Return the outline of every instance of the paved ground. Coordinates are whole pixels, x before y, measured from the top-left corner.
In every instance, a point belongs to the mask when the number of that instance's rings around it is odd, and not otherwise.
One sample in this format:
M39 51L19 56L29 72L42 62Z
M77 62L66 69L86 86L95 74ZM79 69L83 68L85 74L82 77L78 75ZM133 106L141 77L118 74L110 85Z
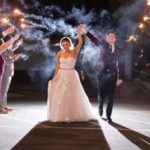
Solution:
M93 121L85 123L82 122L66 124L67 123L54 123L46 121L46 97L45 93L36 93L35 89L29 86L28 88L23 87L16 87L15 90L11 89L9 96L9 103L13 108L15 110L7 115L0 114L0 150L19 149L37 149L44 150L42 149L57 150L103 150L108 149L117 150L115 149L124 150L139 150L137 149L150 150L150 98L149 91L138 82L126 82L116 93L116 99L112 118L114 122L112 125L108 124L105 120L105 115L97 121ZM97 104L94 99L92 103L96 114L97 112Z

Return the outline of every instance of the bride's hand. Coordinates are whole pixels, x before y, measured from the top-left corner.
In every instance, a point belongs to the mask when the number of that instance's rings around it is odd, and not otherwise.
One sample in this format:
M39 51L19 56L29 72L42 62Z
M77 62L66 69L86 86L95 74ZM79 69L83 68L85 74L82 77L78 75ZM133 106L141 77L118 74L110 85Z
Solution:
M81 33L84 34L82 33L86 34L88 32L87 29L86 25L85 24L81 24L77 27L79 28Z
M82 31L80 25L77 27L77 34L80 35L82 34Z

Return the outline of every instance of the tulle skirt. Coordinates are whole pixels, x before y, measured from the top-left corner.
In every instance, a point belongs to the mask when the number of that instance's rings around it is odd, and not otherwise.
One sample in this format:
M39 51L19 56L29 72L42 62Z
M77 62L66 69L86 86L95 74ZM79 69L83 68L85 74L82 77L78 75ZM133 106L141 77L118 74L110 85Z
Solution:
M65 122L84 121L92 120L96 119L96 115L94 114L93 109L85 92L81 84L79 77L77 73L74 69L68 70L63 70L60 69L57 73L55 77L52 82L50 81L49 80L48 89L48 104L47 119L54 122Z

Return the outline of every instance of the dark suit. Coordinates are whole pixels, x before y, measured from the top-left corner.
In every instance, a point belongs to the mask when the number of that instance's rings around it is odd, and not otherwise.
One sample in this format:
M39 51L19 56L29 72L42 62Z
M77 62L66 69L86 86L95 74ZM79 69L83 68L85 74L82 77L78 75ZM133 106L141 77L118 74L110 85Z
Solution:
M100 94L98 94L99 110L100 115L102 115L103 111L103 105L106 98L108 99L106 114L108 119L111 119L111 115L113 106L114 98L114 94L116 86L116 83L117 79L122 79L123 77L124 72L123 67L123 62L122 51L115 45L114 51L112 54L112 49L110 45L106 42L102 40L100 41L89 32L88 31L87 35L90 40L99 48L101 52L98 60L94 67L94 68L97 72L98 83L98 87L100 92Z

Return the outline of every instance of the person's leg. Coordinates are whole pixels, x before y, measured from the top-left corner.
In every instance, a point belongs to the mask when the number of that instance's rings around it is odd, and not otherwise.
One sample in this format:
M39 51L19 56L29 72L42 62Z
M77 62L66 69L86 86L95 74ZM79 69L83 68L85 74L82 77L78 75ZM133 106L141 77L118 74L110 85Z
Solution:
M108 94L110 95L108 95L108 100L106 112L106 115L109 122L112 122L111 117L113 106L114 100L113 95Z
M4 73L4 61L1 55L0 56L0 113L2 114L6 114L9 112L7 111L3 108L3 100L1 99L2 89L1 90L2 86L2 80Z
M99 109L99 115L102 116L103 114L103 107L105 99L106 94L105 93L104 82L103 77L104 76L100 75L98 77L98 95Z
M111 123L112 122L111 117L113 107L114 99L114 94L116 86L116 76L110 76L109 80L108 81L108 92L107 93L108 101L107 105L106 114L108 121L109 122Z
M5 84L5 89L3 89L3 93L4 91L3 96L3 98L2 96L4 103L3 101L4 106L4 110L5 109L9 111L13 111L12 110L9 106L8 108L7 101L8 90L9 90L12 78L10 75L9 77L5 78L5 82L4 80ZM2 83L3 83L3 82L2 81ZM2 85L2 87L3 87L3 86Z
M7 71L5 71L2 79L1 94L0 98L3 102L3 108L10 111L13 109L9 108L8 109L7 102L7 96L11 81L12 77L13 76L7 75Z
M1 73L0 78L0 114L7 114L9 112L7 111L3 108L4 104L4 102L2 98L1 100L2 90L2 77L3 77Z
M99 108L99 113L101 117L103 114L103 107L105 100L106 96L105 98L105 92L102 88L101 90L100 93L101 91L100 95L100 99Z

